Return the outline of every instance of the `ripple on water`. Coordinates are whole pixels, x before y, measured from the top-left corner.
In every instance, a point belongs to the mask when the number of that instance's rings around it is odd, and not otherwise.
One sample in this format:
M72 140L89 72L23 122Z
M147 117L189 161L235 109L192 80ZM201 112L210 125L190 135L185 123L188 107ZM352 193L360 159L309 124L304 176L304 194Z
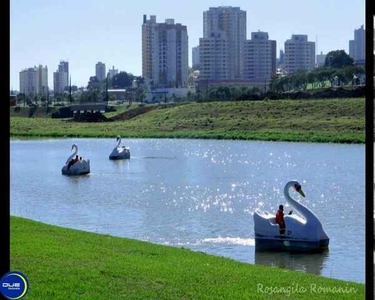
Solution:
M344 145L270 142L160 139L123 139L124 144L131 148L132 158L127 161L112 162L107 158L113 147L113 139L75 139L11 142L10 171L10 194L11 214L21 216L56 225L138 239L146 239L152 242L188 247L194 250L225 256L250 263L267 262L325 276L364 283L364 149L363 145ZM259 255L254 252L253 211L258 208L274 214L279 204L285 204L283 193L285 183L291 179L298 179L302 184L306 198L300 199L318 215L327 233L331 239L329 256L315 257L323 262L315 268L310 256L298 256L298 267L296 257ZM70 153L69 149L74 141L79 147L79 153L91 160L91 175L69 178L61 175L61 168Z

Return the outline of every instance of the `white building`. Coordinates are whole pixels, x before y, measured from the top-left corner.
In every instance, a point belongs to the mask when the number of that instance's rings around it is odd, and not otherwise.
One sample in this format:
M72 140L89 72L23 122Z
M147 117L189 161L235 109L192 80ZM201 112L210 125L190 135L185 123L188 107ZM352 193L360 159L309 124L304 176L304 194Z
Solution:
M317 67L324 66L326 57L327 55L322 53L322 51L320 54L316 55L316 59Z
M285 42L285 58L284 56L285 64L285 69L288 75L293 73L298 70L309 71L313 70L315 67L315 42L310 42L307 35L292 35L291 39L290 39Z
M60 63L57 71L53 73L54 91L55 94L64 92L69 85L69 63L66 61L60 61Z
M199 50L200 47L198 46L192 48L192 66L194 69L199 68L200 61Z
M203 13L203 38L200 39L200 62L203 79L209 74L218 74L219 78L211 78L219 80L222 77L229 77L229 79L242 79L243 75L243 44L246 39L246 11L240 10L239 7L224 6L220 7L211 8ZM215 46L216 45L224 51L215 51L207 45Z
M111 70L110 68L108 71L108 74L107 74L109 78L111 78L118 74L118 69L114 69L114 65Z
M269 81L272 75L276 73L276 40L269 40L268 33L259 31L257 32L252 32L251 36L251 40L246 40L244 44L244 79L254 82L262 82Z
M142 75L145 79L146 84L154 88L165 88L172 87L176 88L187 87L188 83L188 42L187 27L178 23L174 24L174 19L166 19L165 23L156 23L156 16L150 16L149 21L144 14L142 29Z
M106 67L104 63L100 62L98 62L95 67L96 73L95 71L95 76L100 80L98 81L103 81L106 77Z
M35 68L29 68L24 70L23 70L19 73L20 75L20 92L29 96L37 95L36 91L37 87L36 80L37 76Z
M230 58L229 47L229 40L225 36L225 32L221 32L220 36L213 36L209 38L200 38L199 42L200 58L200 74L199 81L210 80L225 80L230 79L230 73L229 62Z
M354 40L350 40L349 43L349 54L354 60L355 61L365 60L365 32L363 24L359 29L354 30Z
M40 95L47 96L48 92L48 70L47 66L44 67L40 64L39 67L34 66L34 67L23 70L19 73L20 75L20 93L23 93L29 96Z

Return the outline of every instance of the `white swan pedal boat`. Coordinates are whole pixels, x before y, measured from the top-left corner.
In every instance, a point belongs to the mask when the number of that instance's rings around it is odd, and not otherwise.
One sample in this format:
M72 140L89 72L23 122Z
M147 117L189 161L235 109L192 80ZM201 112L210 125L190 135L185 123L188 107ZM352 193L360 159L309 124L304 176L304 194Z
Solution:
M288 193L291 188L298 192L301 196L305 196L298 181L293 180L288 182L284 189L284 195L290 206L303 217L293 214L284 216L285 227L285 234L281 235L279 230L279 226L276 220L275 214L272 214L258 210L255 211L253 216L254 220L254 226L256 250L263 250L309 252L320 252L326 250L329 244L329 238L325 232L319 219L312 211L292 198Z
M109 156L109 159L113 160L120 159L130 159L130 150L129 148L124 146L120 147L121 141L121 137L119 136L117 136L117 140L116 138L117 143L115 147Z
M82 175L89 174L90 172L90 161L89 159L85 160L85 159L80 160L69 166L70 161L77 155L78 151L78 146L75 144L73 144L71 150L74 150L73 154L68 158L66 162L61 171L63 175L69 175L67 176L74 175Z

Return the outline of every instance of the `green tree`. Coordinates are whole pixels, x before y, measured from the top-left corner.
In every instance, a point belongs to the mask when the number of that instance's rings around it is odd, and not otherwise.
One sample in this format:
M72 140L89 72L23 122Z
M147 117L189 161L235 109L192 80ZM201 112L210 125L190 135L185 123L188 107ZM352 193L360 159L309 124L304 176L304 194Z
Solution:
M359 77L360 75L364 74L364 67L360 66L358 66L352 65L354 66L349 66L342 69L341 70L342 73L346 84L350 83L355 85L354 79Z
M213 99L215 99L217 96L218 92L218 88L216 87L211 87L206 89L206 95L205 100L207 101Z
M256 86L254 86L250 91L251 94L259 94L260 92L260 88Z
M344 50L337 50L335 51L330 51L327 55L325 61L325 66L327 67L336 68L340 68L353 65L354 61Z
M43 106L44 105L48 105L46 104L47 100L46 96L42 95L40 98L40 100Z
M87 88L89 90L100 90L100 86L101 87L99 79L95 76L91 76L93 77L90 77Z
M306 78L307 82L311 84L312 85L312 89L316 88L315 87L315 84L317 80L317 77L315 72L313 71L307 73Z
M17 100L18 104L23 103L24 103L24 106L26 106L26 95L23 93L19 93L17 96Z
M144 100L147 96L145 91L143 89L139 95L140 102L143 103Z
M316 75L318 83L320 88L324 88L327 80L331 80L329 79L333 76L331 76L334 72L334 70L328 68L323 67L316 69Z
M277 74L272 74L270 80L269 85L269 89L272 91L277 91L277 85L279 81L279 75Z
M135 77L133 74L125 72L121 72L112 77L112 87L116 89L123 89L129 87L131 87L134 79L138 79L140 77ZM139 81L141 81L140 78Z
M308 81L307 79L307 75L306 71L301 70L297 70L293 75L293 79L294 87L298 90L300 90L302 88L304 90L306 90L307 85Z

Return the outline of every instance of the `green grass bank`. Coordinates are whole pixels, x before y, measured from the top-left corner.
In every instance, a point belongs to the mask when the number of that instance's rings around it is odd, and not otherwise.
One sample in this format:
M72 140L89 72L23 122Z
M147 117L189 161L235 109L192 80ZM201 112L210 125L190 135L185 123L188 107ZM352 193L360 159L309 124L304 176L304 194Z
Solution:
M365 98L359 98L341 99L297 100L272 100L252 101L192 103L170 107L161 107L125 120L118 120L111 122L89 123L79 123L61 119L17 117L16 113L11 113L10 126L10 136L53 137L109 137L113 138L119 134L123 137L158 138L187 138L230 139L277 141L323 142L344 143L365 143ZM127 110L120 107L118 113L112 113L108 116L117 118Z
M11 217L10 227L11 239L10 247L11 253L11 269L23 272L29 278L30 290L24 299L88 299L92 300L103 299L273 299L365 299L365 284L348 282L282 269L242 263L229 259L192 251L121 238L56 227L17 217Z

